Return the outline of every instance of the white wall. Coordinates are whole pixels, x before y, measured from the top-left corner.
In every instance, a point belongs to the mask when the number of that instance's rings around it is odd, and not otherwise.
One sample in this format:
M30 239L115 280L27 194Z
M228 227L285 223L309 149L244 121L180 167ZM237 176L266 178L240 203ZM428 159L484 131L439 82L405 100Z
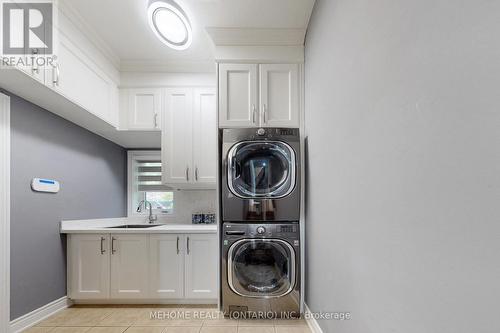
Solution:
M308 138L307 207L307 279L306 302L313 311L351 311L353 320L348 321L321 321L322 330L335 333L426 332L500 332L499 302L500 289L500 2L485 0L317 0L306 41L306 125Z

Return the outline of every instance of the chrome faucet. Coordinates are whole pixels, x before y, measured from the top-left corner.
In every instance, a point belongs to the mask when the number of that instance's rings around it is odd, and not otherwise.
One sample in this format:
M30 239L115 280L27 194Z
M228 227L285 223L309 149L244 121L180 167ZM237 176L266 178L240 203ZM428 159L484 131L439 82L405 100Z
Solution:
M152 209L152 205L149 201L145 200L142 200L139 204L137 208L137 212L142 212L142 205L145 204L143 205L147 208L148 204L149 206L149 214L148 219L150 224L152 224L157 221L157 215L153 215Z

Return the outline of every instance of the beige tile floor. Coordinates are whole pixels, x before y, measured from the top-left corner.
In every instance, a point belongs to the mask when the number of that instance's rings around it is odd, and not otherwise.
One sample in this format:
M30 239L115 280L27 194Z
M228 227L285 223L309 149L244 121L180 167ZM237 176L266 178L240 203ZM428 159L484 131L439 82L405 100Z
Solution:
M179 307L175 306L75 306L64 310L44 320L35 326L26 330L27 333L120 333L128 333L311 333L305 321L301 319L293 320L245 320L225 319L214 307L200 306ZM151 311L155 311L161 316L157 318L151 318Z

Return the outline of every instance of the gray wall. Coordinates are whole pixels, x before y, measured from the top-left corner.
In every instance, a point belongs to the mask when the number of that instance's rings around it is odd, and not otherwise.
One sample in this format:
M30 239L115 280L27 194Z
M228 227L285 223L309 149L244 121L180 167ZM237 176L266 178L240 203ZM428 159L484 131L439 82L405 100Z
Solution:
M317 0L306 41L306 123L308 139L307 230L307 281L306 300L312 311L351 311L352 321L321 321L324 332L348 333L413 332L500 332L498 305L500 294L500 64L500 2L484 0L334 0Z
M11 95L12 156L11 187L11 319L16 318L66 295L66 279L65 238L59 234L59 222L63 219L78 219L116 217L126 216L126 152L123 148L65 120L18 97ZM30 188L30 182L33 177L52 178L61 182L61 191L57 194L34 193Z

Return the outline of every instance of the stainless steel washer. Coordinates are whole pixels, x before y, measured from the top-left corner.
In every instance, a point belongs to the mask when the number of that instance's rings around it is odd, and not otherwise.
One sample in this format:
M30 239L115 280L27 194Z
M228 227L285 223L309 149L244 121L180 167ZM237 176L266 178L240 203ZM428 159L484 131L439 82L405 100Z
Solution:
M300 217L300 138L298 129L288 128L249 128L245 129L224 129L222 133L222 177L221 196L223 221L233 222L274 221L279 222L298 221Z
M300 279L301 273L300 256L299 223L277 224L257 224L223 223L221 276L222 280L222 305L224 313L228 315L251 318L291 318L300 316Z

